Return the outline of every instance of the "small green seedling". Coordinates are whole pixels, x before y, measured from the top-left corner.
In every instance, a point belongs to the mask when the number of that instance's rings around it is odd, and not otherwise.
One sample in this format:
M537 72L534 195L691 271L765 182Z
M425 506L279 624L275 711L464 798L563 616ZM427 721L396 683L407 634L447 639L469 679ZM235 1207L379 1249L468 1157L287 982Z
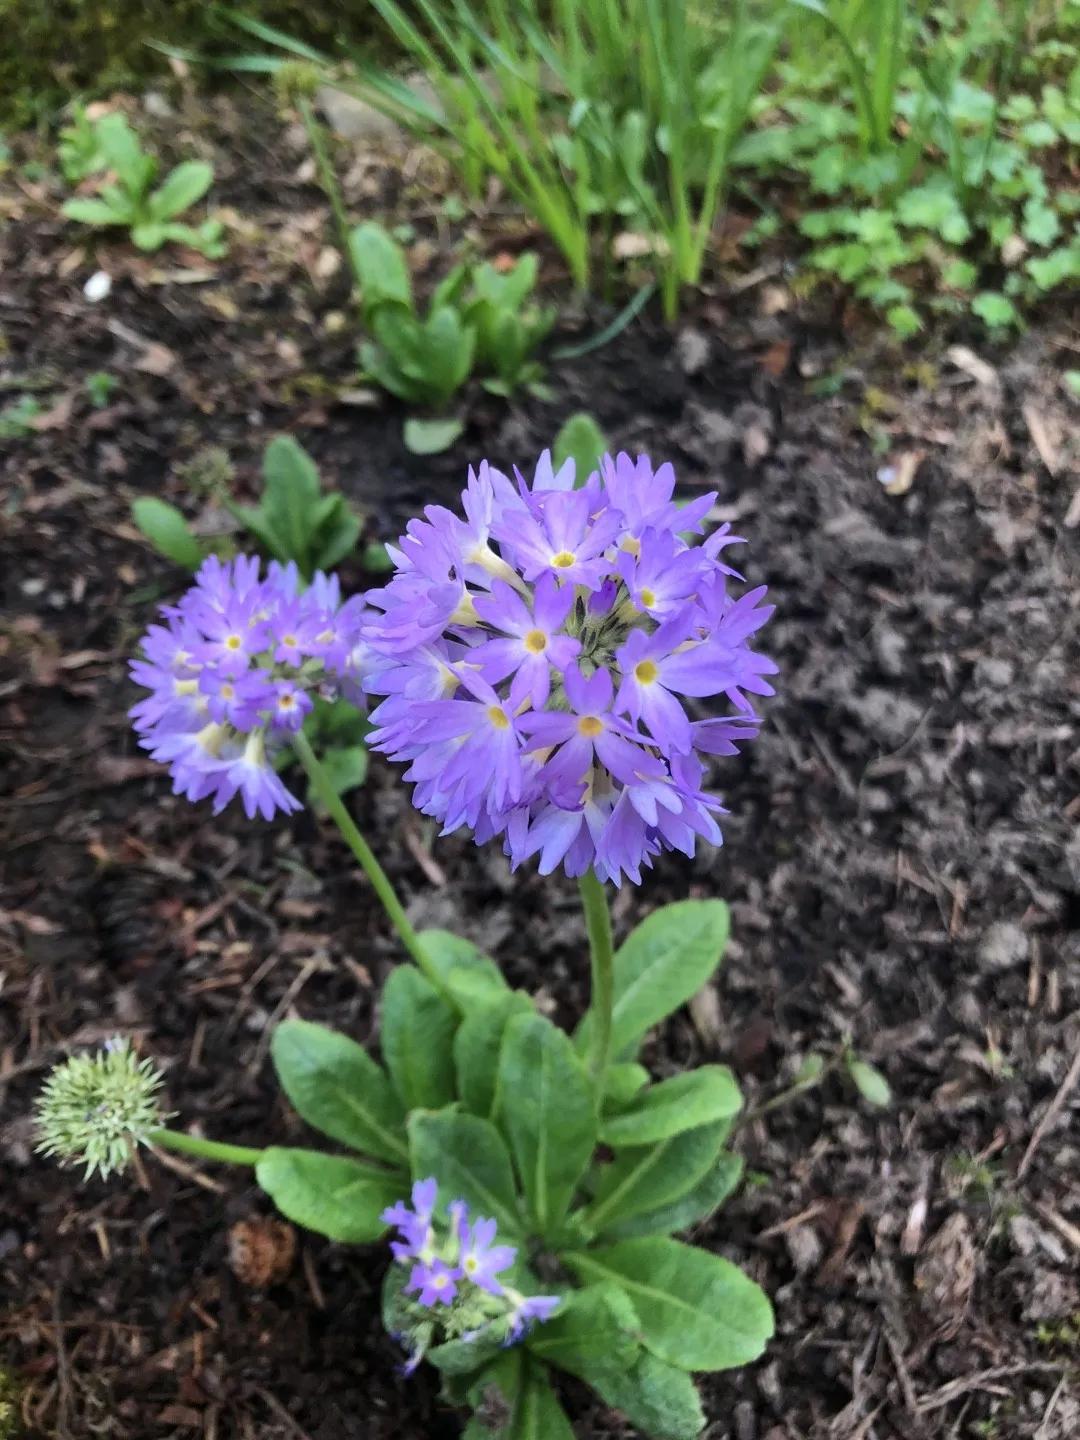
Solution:
M322 492L318 471L310 456L292 437L280 436L269 442L263 457L263 490L257 507L238 505L225 493L218 493L218 499L257 540L271 557L283 563L295 562L303 578L308 581L316 570L330 571L352 551L360 534L360 522L342 494ZM174 563L195 571L213 548L198 537L178 508L156 497L144 496L133 501L132 513L135 524L155 548Z
M553 325L556 311L530 302L539 267L535 255L524 255L505 273L489 263L457 265L434 290L426 315L417 311L405 252L386 228L370 221L356 228L350 236L350 256L361 292L361 312L370 337L361 345L360 358L365 374L403 402L442 411L475 371L490 392L505 396L524 386L536 389L542 372L534 353ZM410 417L405 426L405 444L413 453L432 454L447 448L460 436L463 426L455 417Z
M225 252L221 222L209 219L197 227L178 221L179 217L205 195L213 181L213 169L206 161L186 161L172 170L158 187L152 188L160 166L156 158L144 151L124 115L109 113L94 123L94 133L106 166L115 178L102 186L94 197L75 197L66 202L62 212L68 218L95 228L123 227L128 230L135 247L152 252L171 240L186 244L210 258L220 258Z
M93 407L99 409L105 408L121 382L115 375L105 371L96 371L87 376L84 383L85 389Z
M32 435L35 429L33 421L44 412L41 403L31 395L25 395L0 410L0 440L24 439Z

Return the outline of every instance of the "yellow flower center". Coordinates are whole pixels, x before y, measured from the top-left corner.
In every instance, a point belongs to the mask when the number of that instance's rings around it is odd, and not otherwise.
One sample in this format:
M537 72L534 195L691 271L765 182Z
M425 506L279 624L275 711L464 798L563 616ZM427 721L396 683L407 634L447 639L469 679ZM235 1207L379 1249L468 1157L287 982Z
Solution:
M471 1275L475 1273L478 1267L478 1263L475 1257L470 1255L464 1261L463 1267L466 1272Z
M173 684L174 694L178 696L196 694L198 690L198 681L187 679L189 680L174 679Z
M432 1280L433 1286L437 1289L445 1288L448 1277L442 1273L438 1273Z
M235 694L235 688L230 682L224 682L221 687L221 695L228 700L233 698Z
M547 646L547 638L544 632L538 629L531 629L524 637L525 648L533 654L540 654L544 652Z
M636 558L640 556L641 550L641 544L639 540L630 536L626 536L620 543L619 547L623 552L627 553Z
M493 727L498 730L504 730L508 728L510 723L503 709L500 706L492 705L487 708L487 713Z
M602 732L604 728L604 723L598 716L588 715L580 717L577 727L580 734L586 737L594 737Z
M279 708L288 709L292 707L295 703L295 697L290 693L285 693L280 696L278 702Z
M576 556L572 553L566 550L561 550L552 557L551 563L554 567L566 569L572 567L576 562Z
M291 634L287 634L282 637L282 645L289 648L295 648L298 644L297 637Z
M243 642L242 637L236 634L233 634L226 637L225 644L225 648L233 652L240 650Z
M634 674L639 684L652 684L658 677L658 666L651 660L644 660L635 665Z
M656 596L654 591L648 588L642 588L640 592L642 606L647 609L652 608L656 605Z

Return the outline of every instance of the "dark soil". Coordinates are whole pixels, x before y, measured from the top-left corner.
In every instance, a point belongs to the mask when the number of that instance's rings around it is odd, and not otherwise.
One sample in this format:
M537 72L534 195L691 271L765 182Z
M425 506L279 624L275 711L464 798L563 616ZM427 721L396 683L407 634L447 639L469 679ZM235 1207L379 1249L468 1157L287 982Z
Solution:
M779 606L766 636L783 674L760 741L717 777L731 811L724 849L665 863L615 902L620 935L656 904L687 894L727 897L735 933L719 982L653 1038L647 1058L658 1075L709 1059L734 1065L753 1108L781 1090L807 1052L837 1055L846 1039L889 1077L893 1106L872 1111L836 1070L819 1089L746 1122L736 1138L752 1179L698 1240L747 1266L775 1299L779 1332L761 1364L705 1382L711 1440L915 1440L941 1436L1060 1440L1080 1434L1080 1136L1078 532L1063 525L1077 481L1076 409L1058 382L1079 332L1058 316L1005 356L959 350L905 358L854 346L846 315L802 314L778 274L715 289L675 339L648 317L605 349L553 368L550 403L475 401L466 437L453 454L422 462L402 450L399 413L354 395L345 281L322 256L326 217L292 133L222 104L189 136L190 100L165 127L183 150L217 145L218 195L251 227L224 262L74 251L47 184L13 183L0 193L0 404L40 384L45 424L29 439L0 442L0 770L5 798L0 825L0 1339L32 1436L450 1440L461 1428L425 1373L403 1382L376 1307L385 1254L301 1237L288 1273L263 1288L239 1251L269 1209L243 1175L146 1156L127 1182L86 1183L37 1159L28 1108L52 1063L119 1030L163 1064L177 1122L238 1143L300 1139L301 1127L277 1095L265 1053L272 1024L293 1012L371 1039L378 990L399 951L339 840L309 813L265 827L178 801L131 740L126 662L155 606L185 582L140 541L127 516L134 494L161 493L197 513L208 445L229 451L243 492L272 433L291 430L387 537L422 503L454 494L471 459L528 463L572 409L591 409L617 444L674 459L687 487L718 487L721 511L749 540L742 563ZM418 923L456 927L496 955L510 978L570 1022L586 998L582 929L570 884L509 873L502 857L458 837L436 841L395 775L379 764L351 803ZM436 270L451 236L435 224L437 179L411 160L392 176L364 157L350 171L349 200L358 216L389 202L418 227ZM629 1433L577 1386L564 1396L581 1440ZM122 382L105 409L92 409L81 382L103 368ZM529 240L494 212L476 236L492 249ZM80 287L99 264L115 276L110 300L92 307ZM888 494L876 471L919 460L907 492Z

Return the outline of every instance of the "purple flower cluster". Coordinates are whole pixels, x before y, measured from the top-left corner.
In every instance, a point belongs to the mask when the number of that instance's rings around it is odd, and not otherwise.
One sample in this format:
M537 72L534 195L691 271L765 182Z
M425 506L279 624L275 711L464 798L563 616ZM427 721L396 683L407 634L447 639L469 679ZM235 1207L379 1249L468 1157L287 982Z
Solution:
M403 1291L425 1309L455 1306L473 1328L464 1330L461 1339L473 1338L481 1325L497 1323L505 1330L505 1344L512 1344L522 1338L532 1323L547 1320L561 1302L557 1296L526 1296L499 1278L513 1265L517 1255L516 1247L497 1243L497 1225L493 1219L477 1218L471 1221L466 1203L455 1200L449 1207L449 1229L441 1238L435 1228L434 1217L438 1194L437 1180L431 1178L413 1184L411 1208L401 1201L383 1212L382 1220L396 1228L399 1238L390 1243L395 1262L409 1266L409 1276ZM406 1370L413 1370L423 1356L420 1349L411 1358Z
M360 637L364 601L359 596L342 603L338 579L317 573L309 587L303 589L296 566L272 563L262 577L258 558L241 556L226 564L214 556L205 560L192 586L175 606L163 607L164 624L151 626L142 641L142 658L131 664L132 678L151 692L130 711L141 746L170 768L175 790L193 801L212 796L215 815L238 794L249 818L300 809L300 803L287 789L272 765L273 750L301 727L316 695L342 695L361 703L360 673L364 650Z
M514 867L535 854L545 875L561 864L574 877L592 866L601 878L640 882L641 868L668 847L692 856L698 836L718 845L720 800L703 789L708 757L732 754L759 729L749 695L771 695L775 664L748 643L772 613L761 587L733 597L728 581L742 578L719 557L737 539L726 525L699 541L715 493L682 505L674 500L674 468L619 454L575 489L572 460L555 471L545 451L529 486L518 471L516 484L485 462L469 474L461 515L430 505L391 551L397 572L385 588L366 597L379 614L363 627L372 654L364 688L384 698L373 714L373 747L408 765L417 807L451 831L470 826L478 843L500 836ZM719 698L732 713L695 719L686 702Z

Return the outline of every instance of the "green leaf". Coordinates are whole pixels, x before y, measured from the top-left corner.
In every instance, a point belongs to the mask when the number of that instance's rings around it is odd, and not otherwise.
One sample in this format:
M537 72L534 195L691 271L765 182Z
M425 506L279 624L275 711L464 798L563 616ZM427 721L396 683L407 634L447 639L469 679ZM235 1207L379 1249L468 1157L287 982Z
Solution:
M773 1332L773 1310L764 1292L736 1266L706 1251L667 1238L646 1238L625 1241L584 1253L566 1254L565 1261L585 1283L614 1282L626 1290L638 1315L644 1345L661 1360L687 1371L719 1371L743 1365L759 1358Z
M96 122L95 131L98 143L110 169L114 170L125 190L133 197L141 197L148 187L157 168L155 159L141 150L138 138L122 114L110 113L103 116Z
M635 1429L655 1440L695 1440L704 1427L705 1419L699 1395L691 1377L686 1371L665 1363L647 1350L639 1350L631 1365L622 1370L599 1363L584 1378L597 1392L608 1406L621 1412Z
M509 1440L575 1440L573 1431L563 1409L549 1383L542 1367L526 1362L523 1384L514 1411L508 1434Z
M361 523L350 507L344 496L336 494L323 497L331 503L327 516L319 524L311 543L311 562L313 570L331 571L354 550L361 531Z
M632 1059L646 1031L694 996L716 970L722 958L729 931L729 911L721 900L685 900L657 909L630 934L615 956L615 998L612 1045L616 1059ZM587 1016L577 1036L579 1052L587 1046L591 1031L591 1017Z
M942 279L944 284L952 288L963 290L971 290L978 280L978 269L973 263L960 259L953 259L945 267L942 272Z
M1054 209L1043 201L1036 199L1030 199L1024 204L1021 230L1023 235L1030 243L1044 247L1051 245L1060 234L1061 226L1059 218Z
M654 1145L619 1151L612 1162L600 1168L594 1198L582 1219L595 1234L615 1223L654 1211L688 1194L715 1164L730 1127L727 1122L718 1122L661 1141Z
M476 1416L465 1431L464 1440L473 1440L474 1435L480 1440L508 1440L514 1412L524 1384L527 1355L523 1347L516 1346L506 1349L486 1366L458 1398L485 1416L483 1422Z
M568 460L573 460L575 468L575 489L584 486L590 474L598 469L600 460L608 448L607 439L592 415L586 412L576 412L565 421L556 436L553 448L553 462L556 470Z
M404 422L403 435L405 447L410 453L423 456L441 453L451 447L464 431L464 422L457 418L430 419L411 417Z
M971 310L981 318L991 330L1001 329L1019 323L1019 316L1011 300L999 293L991 292L980 292L971 302Z
M382 1052L394 1086L407 1111L422 1108L436 1109L453 1102L455 1096L453 1046L456 1017L431 984L411 965L401 964L391 974L382 992L380 1034Z
M159 249L166 241L167 237L165 222L153 221L133 225L131 232L132 243L139 249L150 252Z
M532 1013L533 1007L527 996L517 992L506 991L492 998L484 997L468 1006L465 1017L454 1038L454 1054L458 1095L467 1110L488 1119L493 1112L501 1047L507 1025L513 1015Z
M618 1284L597 1284L569 1292L550 1319L530 1332L526 1342L529 1353L588 1382L591 1378L588 1370L608 1366L623 1369L631 1365L641 1346L637 1336L638 1320L632 1301Z
M378 1240L388 1229L380 1217L383 1211L402 1197L402 1178L350 1157L338 1157L304 1149L272 1147L264 1151L255 1169L256 1180L284 1216L297 1224L339 1242L361 1244Z
M208 190L213 182L214 174L211 164L199 161L189 161L176 166L149 198L148 207L150 215L156 220L169 220L180 214L201 198Z
M452 932L436 928L420 931L419 937L429 961L438 971L442 979L462 1001L471 1003L485 997L509 993L505 980L496 963L469 940Z
M135 524L159 553L176 564L192 571L197 570L206 556L203 546L191 530L185 518L177 508L153 496L141 496L132 502L132 517Z
M910 338L916 334L923 328L921 318L916 310L912 306L905 304L897 304L889 307L886 312L886 318L890 326L900 338Z
M873 1106L886 1109L891 1103L891 1091L886 1079L876 1067L850 1054L846 1059L846 1066L849 1076L864 1099Z
M125 210L112 206L106 201L99 198L73 198L64 203L61 213L67 218L77 222L93 226L102 226L123 225L128 223L129 217Z
M384 1072L358 1043L335 1031L307 1021L288 1020L277 1026L271 1042L271 1055L279 1081L294 1108L310 1125L336 1140L362 1152L399 1164L407 1162L410 1153L402 1134L405 1113Z
M408 1125L413 1179L437 1178L440 1190L440 1202L444 1207L456 1199L464 1200L476 1213L496 1219L499 1227L509 1238L521 1233L521 1225L510 1157L502 1138L491 1122L470 1114L451 1111L434 1112L418 1111L409 1116Z
M549 1236L561 1223L591 1158L597 1139L597 1122L593 1094L583 1063L576 1055L568 1035L545 1018L535 1013L513 1017L505 1029L498 1072L498 1122L508 1137L524 1193L541 1236Z
M404 252L383 227L375 222L366 222L353 230L349 238L351 258L362 288L362 302L366 314L370 315L374 308L388 302L401 304L411 311L413 305L410 275Z
M363 744L350 746L328 746L323 749L320 756L320 762L336 794L342 795L362 785L366 779L369 763L369 752ZM308 790L308 802L321 811L321 805L310 784Z
M742 1106L742 1097L732 1072L725 1066L709 1065L673 1077L650 1088L631 1109L604 1120L599 1136L603 1142L614 1147L650 1145L671 1136L721 1120L730 1120Z
M604 1100L604 1110L621 1111L628 1107L650 1079L648 1071L637 1062L620 1062L609 1067L605 1077Z
M312 459L293 437L282 435L274 438L266 447L263 458L264 489L260 509L264 521L270 528L287 558L295 560L303 572L308 573L309 548L312 537L312 512L320 500L320 487L318 471Z
M605 1228L605 1238L613 1240L635 1238L650 1235L670 1235L682 1232L710 1217L733 1193L743 1175L744 1165L742 1157L723 1151L714 1164L694 1187L675 1201Z
M229 511L256 539L271 556L283 562L289 560L288 547L284 537L279 537L268 521L262 509L239 505L226 498L223 502Z

